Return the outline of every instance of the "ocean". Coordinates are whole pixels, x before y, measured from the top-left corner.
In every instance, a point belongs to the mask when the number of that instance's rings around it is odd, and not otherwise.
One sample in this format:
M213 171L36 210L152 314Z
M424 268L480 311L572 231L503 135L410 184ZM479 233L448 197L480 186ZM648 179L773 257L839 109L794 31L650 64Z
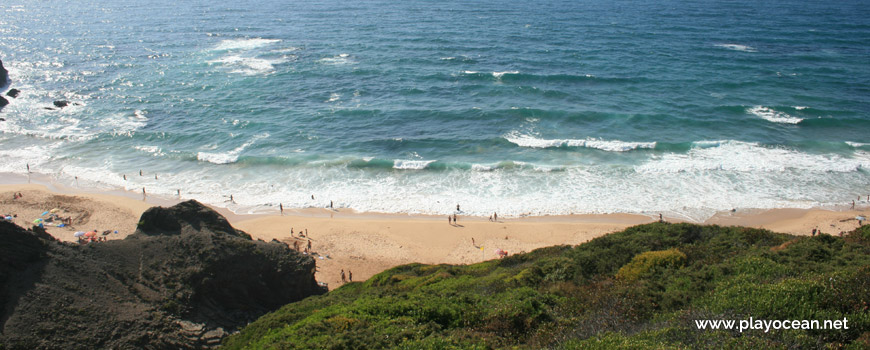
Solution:
M10 73L11 87L23 91L0 114L0 173L25 174L27 166L63 184L127 190L171 197L192 198L243 213L275 212L280 202L286 209L333 206L364 212L447 214L460 204L463 214L487 216L495 212L504 217L593 213L660 213L699 222L725 209L844 206L870 191L870 8L865 1L569 1L545 0L532 2L478 1L186 1L146 0L41 2L5 0L0 5L0 57ZM71 102L67 108L46 109L57 99Z

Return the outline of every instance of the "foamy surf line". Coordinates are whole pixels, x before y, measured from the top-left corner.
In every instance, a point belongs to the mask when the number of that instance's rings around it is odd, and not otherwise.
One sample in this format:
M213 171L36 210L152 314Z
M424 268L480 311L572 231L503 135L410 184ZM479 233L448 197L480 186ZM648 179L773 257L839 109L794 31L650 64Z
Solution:
M736 141L698 141L686 152L652 153L635 166L580 165L538 170L543 165L507 160L490 164L451 163L427 159L378 159L371 157L347 157L315 166L263 168L256 162L244 162L238 166L222 166L237 161L244 150L268 134L258 134L226 152L202 151L196 156L201 163L181 161L169 170L162 170L159 179L146 169L144 177L134 173L139 170L118 171L97 165L82 165L46 154L44 162L13 151L0 164L0 171L23 173L27 164L65 185L114 189L119 188L135 192L147 188L149 194L173 197L180 190L182 199L194 199L240 213L272 212L279 202L287 208L323 208L332 200L336 207L360 212L441 215L451 212L461 203L465 215L487 216L496 211L503 217L541 216L552 215L662 212L700 222L716 213L734 208L807 208L848 203L843 196L866 183L867 175L862 169L870 168L870 153L858 148L848 155L831 155L807 153L794 149ZM162 151L158 146L145 144L136 151L153 155ZM227 201L232 193L234 202Z
M248 50L271 45L282 41L278 39L250 38L242 38L238 39L229 39L223 40L210 50L217 51L247 50Z
M197 160L217 164L224 164L235 163L238 159L242 151L243 151L248 147L252 145L259 140L271 136L267 133L262 133L255 136L250 140L230 151L221 153L213 152L205 152L201 151L197 153Z
M754 106L750 108L747 108L747 113L751 114L771 122L777 123L790 124L798 124L804 120L803 118L794 117L789 115L785 112L777 111L771 108L758 105L760 106Z
M590 148L612 152L624 152L639 149L652 149L656 147L657 142L627 142L616 140L603 140L590 138L588 139L544 139L531 136L513 133L504 136L504 139L521 147L541 148L578 147Z

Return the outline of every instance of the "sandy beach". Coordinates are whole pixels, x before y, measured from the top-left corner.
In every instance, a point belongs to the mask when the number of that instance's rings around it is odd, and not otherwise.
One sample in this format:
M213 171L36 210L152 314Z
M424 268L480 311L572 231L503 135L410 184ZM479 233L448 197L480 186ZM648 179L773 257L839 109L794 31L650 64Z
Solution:
M263 240L277 239L291 246L297 241L301 251L311 242L311 252L317 262L317 280L328 284L331 289L341 285L340 271L352 272L354 281L362 281L384 270L398 265L415 262L430 264L467 264L497 258L497 248L513 254L553 245L575 245L630 226L651 222L657 219L644 215L616 214L513 218L491 222L487 218L459 216L458 225L448 224L446 216L357 213L345 209L339 210L320 209L286 210L283 215L237 215L223 208L215 208L237 228ZM16 214L14 222L25 227L31 227L35 219L48 217L40 214L54 209L58 216L72 218L73 225L60 228L52 223L46 226L47 231L60 240L75 242L74 233L78 231L111 231L106 239L121 239L134 232L141 213L155 205L171 205L179 200L147 197L144 201L141 195L122 191L109 192L65 187L50 183L13 183L0 186L0 214ZM832 235L858 227L856 216L870 213L867 203L861 201L855 210L790 209L754 210L721 213L707 220L707 224L747 226L800 235L809 235L814 227ZM21 193L23 198L13 199L15 193ZM307 231L307 237L299 236Z

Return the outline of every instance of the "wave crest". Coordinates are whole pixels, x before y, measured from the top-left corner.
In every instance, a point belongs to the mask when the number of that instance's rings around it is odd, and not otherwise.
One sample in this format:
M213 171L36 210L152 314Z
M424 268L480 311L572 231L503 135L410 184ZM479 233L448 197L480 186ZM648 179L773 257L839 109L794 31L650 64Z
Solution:
M611 152L624 152L639 149L652 149L656 147L657 142L630 142L615 140L605 140L589 138L587 139L542 139L527 135L521 135L516 133L512 133L504 136L504 139L521 147L541 148L579 147L591 148Z
M776 123L793 124L797 124L803 121L803 118L794 117L787 114L783 112L777 111L767 107L758 105L747 109L747 112L754 115L766 120Z

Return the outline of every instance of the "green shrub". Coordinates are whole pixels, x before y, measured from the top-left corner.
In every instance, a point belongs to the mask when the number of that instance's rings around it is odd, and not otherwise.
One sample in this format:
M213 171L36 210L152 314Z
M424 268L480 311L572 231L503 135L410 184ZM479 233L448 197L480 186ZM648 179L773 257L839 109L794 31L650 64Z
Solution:
M618 279L627 280L633 280L649 274L656 269L678 268L686 265L687 256L676 248L666 250L645 252L637 255L627 264L618 270L616 276Z

